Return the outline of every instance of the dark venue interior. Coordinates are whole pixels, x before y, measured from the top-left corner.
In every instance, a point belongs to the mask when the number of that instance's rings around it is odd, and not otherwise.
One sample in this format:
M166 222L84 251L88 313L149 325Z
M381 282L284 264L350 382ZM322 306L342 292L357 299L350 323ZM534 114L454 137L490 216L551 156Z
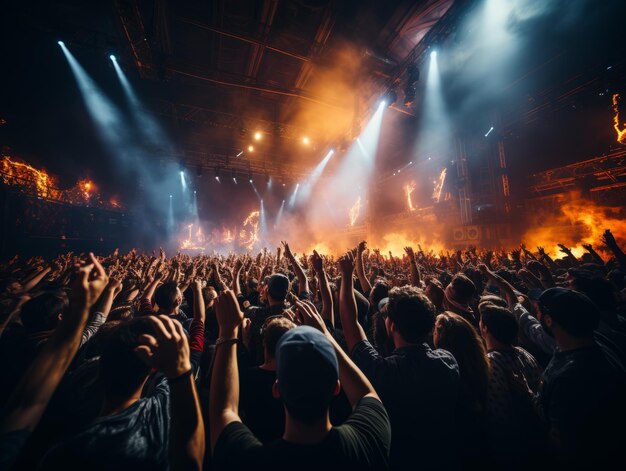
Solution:
M23 2L5 1L0 19L4 65L0 80L0 368L5 379L1 389L0 469L166 469L343 468L350 469L603 467L623 461L626 375L626 59L624 44L626 2L619 0L58 0Z

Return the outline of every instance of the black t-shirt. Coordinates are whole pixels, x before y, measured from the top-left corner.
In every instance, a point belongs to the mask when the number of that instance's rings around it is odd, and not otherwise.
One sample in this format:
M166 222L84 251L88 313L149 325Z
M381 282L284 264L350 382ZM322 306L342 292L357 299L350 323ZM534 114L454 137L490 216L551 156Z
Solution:
M272 396L272 387L275 381L275 371L264 370L259 367L241 368L240 381L240 410L243 421L261 442L266 443L279 439L282 435L284 430L284 410L282 402Z
M239 422L232 422L220 434L214 450L214 464L217 469L314 469L318 471L330 468L357 469L387 469L391 435L389 420L385 409L379 400L369 397L361 400L348 420L340 426L332 428L324 440L314 445L294 444L281 439L264 446L245 425Z

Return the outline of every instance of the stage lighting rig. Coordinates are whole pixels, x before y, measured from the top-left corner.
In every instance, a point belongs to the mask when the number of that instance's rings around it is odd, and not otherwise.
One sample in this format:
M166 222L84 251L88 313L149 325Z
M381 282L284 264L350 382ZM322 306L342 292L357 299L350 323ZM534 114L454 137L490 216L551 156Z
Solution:
M407 83L404 92L405 96L404 105L407 107L411 106L415 98L416 89L416 85L419 80L420 73L418 67L414 64L410 64L407 68Z

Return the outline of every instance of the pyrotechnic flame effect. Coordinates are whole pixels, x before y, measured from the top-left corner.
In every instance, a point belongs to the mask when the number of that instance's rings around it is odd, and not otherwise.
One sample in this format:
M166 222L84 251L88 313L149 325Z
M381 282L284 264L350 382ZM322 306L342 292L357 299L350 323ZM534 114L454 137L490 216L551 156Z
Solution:
M186 239L182 240L180 247L181 250L197 250L204 251L206 248L206 239L202 231L202 229L198 224L198 228L195 234L195 239L192 232L194 225L193 223L186 226L188 231Z
M1 162L0 175L4 184L18 187L27 193L34 193L37 197L59 201L74 205L96 204L102 206L118 209L122 208L119 202L113 199L108 203L102 204L97 187L93 181L86 179L79 180L75 186L66 190L57 189L57 180L42 169L37 169L26 163L16 161L5 155Z
M571 248L574 255L579 257L586 252L580 244L592 244L597 251L608 257L610 254L606 252L601 244L602 235L606 229L610 229L618 241L626 239L626 222L619 212L619 208L604 207L583 199L577 193L571 193L560 207L560 213L556 216L538 217L551 222L543 225L540 221L524 235L523 240L530 250L541 245L551 257L564 257L557 244L561 243Z
M350 226L354 226L356 221L358 218L360 213L361 203L361 197L359 196L356 201L354 205L349 209L349 212Z
M612 98L613 108L615 114L613 120L614 124L614 128L617 134L617 142L622 144L626 144L626 122L620 125L619 114L619 108L618 103L620 99L620 94L614 94ZM619 128L622 127L622 129Z
M412 194L415 190L416 189L416 185L414 181L410 183L405 185L404 188L405 193L407 200L408 208L410 211L414 211L416 209L413 204L412 199Z
M246 247L248 250L252 250L255 244L255 243L259 241L259 211L252 211L244 221L242 230L240 232L240 241L241 245Z
M447 168L444 168L441 172L437 180L434 181L434 185L433 198L437 203L440 202L441 196L442 191L446 176L447 170Z

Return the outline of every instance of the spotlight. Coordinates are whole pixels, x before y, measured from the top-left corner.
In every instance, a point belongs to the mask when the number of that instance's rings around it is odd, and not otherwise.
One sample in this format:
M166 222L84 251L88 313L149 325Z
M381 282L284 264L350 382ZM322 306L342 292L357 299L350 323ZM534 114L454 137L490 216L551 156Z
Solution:
M65 46L64 42L60 40L56 43L58 43L58 45L63 46Z
M430 54L431 59L436 59L437 55L437 51L435 50L433 50Z
M174 196L170 194L169 197L170 198L172 198Z
M397 94L395 90L394 89L390 89L382 98L383 102L385 105L389 107L393 105L397 100Z
M116 59L115 55L110 55L110 59L115 62L116 60Z
M249 183L251 183L252 185L253 181L252 179L251 179L249 179Z
M235 177L232 178L234 183L237 184L237 181Z
M254 138L256 141L260 141L262 137L262 133L259 131L257 131L256 133L255 131Z
M304 136L302 140L303 144L308 145L310 144L310 141L308 137L306 136Z
M254 147L251 145L249 145L247 149L248 149L249 152L253 152L254 151Z
M219 176L215 176L215 180L219 183L221 183L220 180Z
M494 128L492 125L490 128L484 136L487 137L488 137L490 133L494 130Z
M194 190L194 194L196 194L196 190Z
M184 171L183 170L179 170L181 171L179 172L181 177L185 176L184 175Z

